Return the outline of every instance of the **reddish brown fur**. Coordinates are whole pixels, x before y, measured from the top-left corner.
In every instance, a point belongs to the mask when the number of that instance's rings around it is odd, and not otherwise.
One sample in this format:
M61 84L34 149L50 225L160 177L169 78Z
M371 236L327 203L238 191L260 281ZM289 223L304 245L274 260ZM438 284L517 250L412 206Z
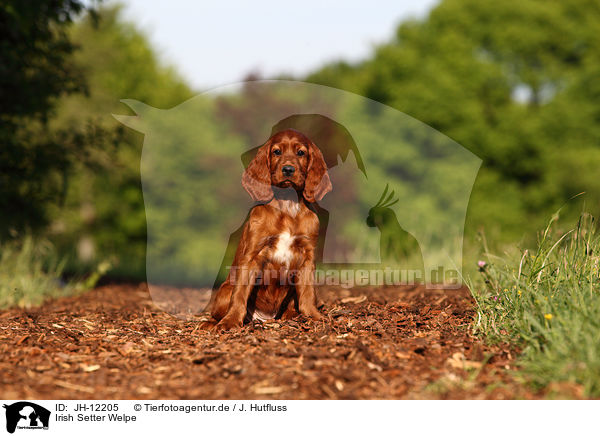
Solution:
M316 297L313 284L315 250L319 229L319 222L316 214L309 208L309 204L319 200L332 189L326 165L320 150L300 132L289 129L275 134L259 149L256 156L243 174L242 185L255 201L265 202L253 208L243 230L230 273L211 301L211 319L204 324L205 328L224 330L242 326L243 322L258 314L265 314L269 317L290 318L300 313L315 319L322 318L316 307ZM294 173L285 175L283 167L294 166ZM278 246L289 247L288 250L278 250Z

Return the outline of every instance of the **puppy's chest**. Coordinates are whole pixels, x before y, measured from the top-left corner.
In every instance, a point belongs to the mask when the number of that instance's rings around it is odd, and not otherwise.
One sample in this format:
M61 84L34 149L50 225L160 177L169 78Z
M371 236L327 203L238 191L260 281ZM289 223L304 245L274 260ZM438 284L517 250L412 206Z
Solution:
M270 256L271 260L280 263L284 264L289 266L290 263L293 259L296 254L292 247L296 240L296 236L295 236L288 232L283 232L276 236L276 240L275 245L271 251Z
M290 230L285 230L271 236L267 240L262 252L266 260L273 262L287 268L294 266L304 255L308 242L308 238L306 235L294 233Z
M269 249L268 258L272 261L288 268L297 261L299 256L301 255L300 244L303 235L294 234L289 231L283 231L275 236L270 251Z

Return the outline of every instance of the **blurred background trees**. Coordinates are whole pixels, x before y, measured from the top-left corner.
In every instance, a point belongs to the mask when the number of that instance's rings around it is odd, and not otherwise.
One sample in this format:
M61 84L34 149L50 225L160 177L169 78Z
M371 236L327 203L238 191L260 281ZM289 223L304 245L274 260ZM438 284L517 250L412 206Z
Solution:
M52 122L52 127L68 130L77 130L82 123L88 122L114 134L112 144L107 144L94 154L94 165L79 164L69 184L64 204L52 210L53 223L50 229L61 250L72 257L71 268L87 270L91 264L109 256L113 264L111 273L116 276L144 279L145 262L146 222L140 179L140 160L143 138L139 133L126 129L112 117L112 113L122 113L128 109L119 102L124 98L136 99L158 108L172 107L192 97L193 93L171 67L161 65L146 36L121 18L121 7L100 9L97 14L84 16L70 30L69 37L79 45L71 60L84 71L89 91L85 94L72 94L61 99L57 104L56 114Z
M61 130L51 131L48 127L49 120L53 115L57 100L63 96L86 90L82 71L74 64L71 56L75 48L67 33L70 23L84 9L80 1L43 1L23 2L13 1L1 3L0 12L0 138L2 146L0 150L0 206L3 212L0 218L0 233L3 238L27 228L37 229L48 223L48 206L64 199L67 176L75 161L84 157L89 143L84 140L84 126L80 125L76 132Z
M426 20L405 22L399 26L394 40L377 48L371 59L356 65L333 64L311 74L308 81L344 88L390 105L438 129L483 159L484 163L473 191L467 225L467 233L484 227L498 238L508 240L519 239L524 231L542 227L545 218L575 195L586 192L582 198L595 213L599 210L600 185L594 181L600 159L600 73L600 4L594 1L574 0L551 2L528 0L517 2L482 2L475 0L445 0L435 7ZM571 217L576 217L582 208L580 202L567 209Z
M600 4L595 0L484 2L476 0L443 0L423 19L402 22L391 42L376 47L370 59L354 64L335 62L299 79L348 90L392 106L437 129L482 158L484 162L473 191L466 224L467 244L473 245L475 233L483 228L496 244L512 244L543 225L549 215L578 193L587 192L566 208L567 217L578 217L582 200L593 214L600 212L600 181L597 168L600 163ZM28 231L50 238L69 259L70 270L85 270L105 258L115 259L114 276L144 279L146 225L139 170L142 135L120 127L110 113L130 113L118 100L129 97L159 108L172 108L195 94L173 69L162 64L145 36L133 24L125 22L118 6L89 11L78 1L38 0L34 2L7 1L0 4L0 166L0 203L2 207L0 235L3 239L18 238Z

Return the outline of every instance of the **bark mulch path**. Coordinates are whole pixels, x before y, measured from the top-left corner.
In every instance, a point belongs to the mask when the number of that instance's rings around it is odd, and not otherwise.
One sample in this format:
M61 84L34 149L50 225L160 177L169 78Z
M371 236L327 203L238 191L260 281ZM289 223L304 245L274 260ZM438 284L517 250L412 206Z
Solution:
M151 300L146 285L110 285L93 290L83 295L51 301L39 308L0 310L0 398L11 399L320 399L532 398L536 396L514 381L511 375L514 356L508 347L487 346L469 334L469 325L473 319L473 302L467 290L449 290L405 289L394 287L344 289L323 288L318 291L326 321L315 323L302 319L251 324L235 332L212 334L198 330L199 321L178 319L158 309Z

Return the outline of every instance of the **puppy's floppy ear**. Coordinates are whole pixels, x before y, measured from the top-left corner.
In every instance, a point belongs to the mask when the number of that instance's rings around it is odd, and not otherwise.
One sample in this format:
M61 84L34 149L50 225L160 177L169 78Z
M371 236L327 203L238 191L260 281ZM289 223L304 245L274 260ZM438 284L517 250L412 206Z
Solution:
M314 143L309 142L309 162L303 195L308 202L320 201L326 194L332 190L332 185L327 170L327 166L320 150Z
M242 178L242 185L254 201L262 202L266 202L272 199L273 195L273 191L271 187L270 162L270 157L271 141L267 141L263 146L259 148L256 155L244 172Z

